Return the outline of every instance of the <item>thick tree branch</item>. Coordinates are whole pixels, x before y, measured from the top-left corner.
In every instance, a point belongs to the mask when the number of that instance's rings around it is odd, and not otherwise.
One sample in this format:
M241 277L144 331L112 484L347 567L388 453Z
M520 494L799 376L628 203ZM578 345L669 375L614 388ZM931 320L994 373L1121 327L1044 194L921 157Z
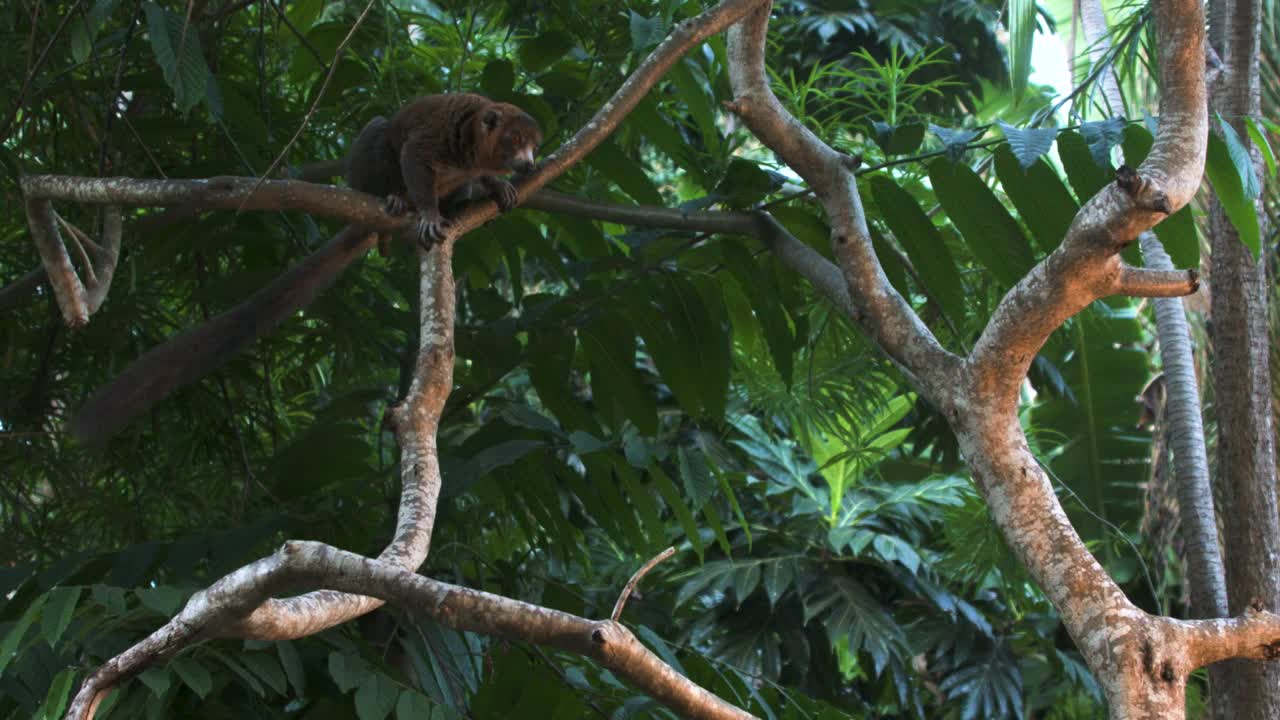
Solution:
M1234 658L1271 661L1280 660L1280 614L1249 608L1243 615L1233 618L1188 621L1184 623L1186 627L1188 652L1196 668L1223 660Z
M202 209L192 204L179 204L164 211L137 218L129 223L128 230L131 237L145 235L194 218ZM20 306L33 297L37 289L48 277L41 266L29 272L0 290L0 312ZM292 179L315 183L343 174L345 160L325 160L284 169L281 174ZM240 179L245 182L256 179ZM278 209L290 209L285 206Z
M805 179L823 205L831 223L833 248L852 306L849 316L865 330L894 361L918 379L917 389L936 404L946 394L945 384L934 381L959 369L961 359L944 349L907 303L889 283L874 253L853 171L849 167L848 156L827 146L784 109L770 88L764 66L764 51L770 4L754 12L729 32L730 79L735 98L728 107L741 117L749 129L781 159ZM822 274L809 262L801 263L817 276ZM791 256L795 261L807 254L799 251Z
M664 704L689 717L750 717L687 680L658 660L617 623L594 625L571 641L548 629L547 617L562 620L568 616L479 593L459 591L422 602L386 591L388 570L408 583L427 555L440 483L436 438L439 419L452 384L454 291L450 266L453 241L495 215L497 207L489 201L464 211L447 239L421 260L423 305L421 340L415 375L406 400L389 414L403 450L401 506L396 536L380 557L386 564L339 552L337 565L310 566L312 585L326 589L282 601L271 597L284 589L270 582L272 574L283 574L282 584L297 581L265 561L249 565L194 597L174 621L101 667L84 682L67 717L89 719L105 691L149 665L201 638L222 635L269 638L300 637L367 612L382 603L373 596L421 606L455 627L523 638L585 653L634 681ZM31 180L25 187L33 195L56 188L70 199L121 204L120 192L151 205L196 195L199 207L222 203L251 208L262 202L289 203L319 214L364 214L360 241L351 225L318 253L330 252L331 262L349 262L372 243L370 229L389 230L409 220L386 217L376 199L353 191L320 188L290 181L271 181L252 191L234 178L131 184L117 180L85 179L69 183L48 178ZM595 116L521 185L525 197L557 177L601 142L683 54L749 12L760 0L728 0L679 26L639 66ZM297 268L259 293L301 297L314 290L315 282L290 291ZM277 557L302 557L303 544L289 544ZM505 603L524 609L522 618L496 612ZM365 571L356 579L353 563Z
M983 369L976 378L983 392L1016 403L1017 389L1031 361L1050 334L1068 318L1093 301L1114 291L1120 270L1119 250L1190 201L1200 184L1207 145L1207 123L1204 75L1203 9L1199 0L1158 0L1154 4L1161 78L1159 123L1153 148L1137 171L1121 167L1116 182L1106 186L1080 210L1061 245L1006 295L971 354L969 367Z
M611 620L595 621L492 594L451 585L422 576L391 563L374 560L320 543L291 541L273 555L236 570L194 595L171 621L138 644L97 669L86 680L71 705L67 718L91 717L99 697L121 681L209 635L211 631L273 595L319 585L351 593L365 593L458 630L488 634L511 641L545 645L589 657L685 718L742 719L753 717L713 695L678 673L641 644L625 626Z

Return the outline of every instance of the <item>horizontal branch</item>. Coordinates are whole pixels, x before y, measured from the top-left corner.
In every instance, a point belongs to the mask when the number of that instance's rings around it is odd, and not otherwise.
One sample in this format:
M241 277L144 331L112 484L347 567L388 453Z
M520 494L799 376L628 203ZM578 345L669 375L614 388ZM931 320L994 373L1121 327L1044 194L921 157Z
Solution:
M1233 618L1210 619L1181 621L1187 632L1188 652L1196 668L1230 658L1244 658L1269 661L1280 659L1280 614L1250 608L1243 615Z
M376 597L457 630L475 632L513 641L550 646L590 658L683 717L738 720L754 717L715 696L676 671L647 649L625 626L611 620L595 621L539 606L430 579L391 564L379 562L320 543L290 541L273 555L234 571L193 596L169 623L89 676L74 699L67 718L90 718L102 694L120 681L208 636L208 629L218 627L271 595L317 586Z
M1199 272L1194 269L1183 270L1142 268L1126 265L1122 266L1116 278L1114 293L1136 297L1181 297L1195 293L1199 288Z
M152 207L180 206L200 210L215 209L298 210L383 232L392 231L409 223L410 218L392 216L386 213L380 200L357 190L295 180L266 180L254 191L257 179L248 177L224 176L202 179L139 179L120 177L105 178L48 175L26 176L21 181L27 199L65 200L88 204Z

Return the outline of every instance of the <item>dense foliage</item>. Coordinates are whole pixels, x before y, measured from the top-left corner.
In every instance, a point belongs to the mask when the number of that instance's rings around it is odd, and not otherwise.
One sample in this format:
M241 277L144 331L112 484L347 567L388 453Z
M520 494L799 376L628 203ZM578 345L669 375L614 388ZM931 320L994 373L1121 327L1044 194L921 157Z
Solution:
M576 217L520 209L465 237L454 257L459 291L456 381L439 441L446 485L425 574L586 615L605 616L630 573L668 544L681 551L646 578L622 619L668 661L719 695L766 717L1094 717L1097 692L1047 603L1019 572L970 487L944 422L909 392L895 370L801 281L744 238L630 228ZM380 418L407 383L417 334L415 265L407 248L365 258L312 306L216 374L169 399L98 452L75 446L61 433L67 414L140 352L232 305L338 229L301 213L135 211L126 226L125 253L109 300L83 331L67 331L44 288L0 311L1 551L0 715L55 717L80 673L155 629L195 590L290 538L313 538L372 555L390 538L397 498L397 451ZM522 105L542 123L548 153L585 121L674 23L701 10L701 3L565 0L455 3L304 0L290 3L22 2L1 9L0 110L0 282L10 283L39 263L27 236L17 176L40 173L177 177L266 174L280 154L292 173L337 157L369 116L388 113L417 93L470 90ZM1060 239L1079 205L1109 180L1112 148L1136 165L1152 137L1142 122L1111 120L1054 128L1046 90L1032 86L1015 104L997 31L1001 3L970 0L880 3L785 1L776 7L775 89L814 131L862 158L861 183L884 269L948 347L968 348L999 297ZM665 712L582 659L450 631L402 610L384 610L357 624L291 643L207 642L112 695L106 717L502 717L665 716ZM1150 445L1130 401L1150 374L1146 328L1134 303L1121 299L1093 306L1058 333L1036 362L1024 419L1099 555L1152 610L1176 595L1177 572L1153 586L1135 549ZM704 209L765 207L804 242L827 254L828 230L816 204L719 106L729 95L722 37L682 61L608 142L557 182L556 190L595 200ZM1189 209L1158 228L1179 266L1196 264L1199 244ZM59 206L72 224L94 228L91 211Z

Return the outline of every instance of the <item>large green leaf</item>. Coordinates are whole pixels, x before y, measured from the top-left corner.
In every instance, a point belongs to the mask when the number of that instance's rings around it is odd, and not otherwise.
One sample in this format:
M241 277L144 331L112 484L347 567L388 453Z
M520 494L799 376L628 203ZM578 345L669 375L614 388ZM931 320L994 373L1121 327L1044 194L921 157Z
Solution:
M678 95L685 109L692 115L704 145L713 155L719 156L722 144L718 127L715 122L716 114L716 105L710 81L705 75L703 69L693 59L685 58L672 67L668 74L678 91Z
M616 144L607 141L598 145L586 159L587 164L600 172L615 183L636 202L649 205L664 205L662 198L642 167L632 158L620 150Z
M1077 131L1070 130L1059 133L1057 145L1059 155L1070 183L1081 206L1113 179L1113 172L1097 163L1084 136Z
M593 400L602 411L606 420L615 431L621 431L623 420L631 420L643 434L653 434L658 430L657 409L652 393L644 384L636 368L636 341L630 325L621 314L607 313L581 329L579 336L590 367Z
M1238 234L1241 241L1257 259L1261 248L1260 232L1255 203L1247 198L1238 168L1232 158L1226 142L1216 134L1210 133L1206 163L1206 172L1216 195L1226 215Z
M1031 69L1031 55L1036 27L1036 0L1009 0L1006 23L1009 33L1009 57L1010 73L1015 100L1020 98L1026 88Z
M1078 210L1079 206L1058 175L1045 159L1038 159L1028 168L1023 168L1009 148L999 147L995 154L995 168L1002 187L1016 208L1020 217L1030 230L1040 250L1046 253L1052 252L1062 241Z
M1086 539L1100 539L1108 532L1105 522L1134 530L1141 515L1141 483L1146 480L1150 449L1150 437L1133 429L1138 409L1134 399L1149 378L1146 355L1139 344L1144 335L1135 310L1126 298L1114 298L1092 305L1076 317L1071 324L1055 333L1042 351L1044 357L1061 371L1066 393L1041 387L1041 400L1031 415L1036 428L1061 439L1061 446L1050 462L1051 469L1080 499L1085 511L1069 503L1076 525Z
M205 62L199 36L199 28L193 24L189 25L183 16L166 9L153 2L145 2L144 7L152 49L166 82L172 90L179 108L184 114L202 100L208 100L210 109L215 116L221 114L221 106L214 96L208 94L209 88L216 88L216 83Z
M911 195L883 175L877 175L871 181L872 194L886 221L915 267L928 295L937 302L941 310L958 323L963 317L965 294L959 279L959 268L942 238L941 234Z
M720 245L728 268L745 296L749 299L754 316L759 323L776 368L784 383L789 387L793 379L793 367L794 337L776 286L771 275L764 271L741 244L734 239L728 239Z
M599 428L570 388L570 374L577 341L573 332L562 326L549 327L543 324L528 333L529 378L543 405L550 410L567 430L579 430L599 434Z
M945 159L938 159L929 166L929 178L938 199L974 254L996 277L1005 287L1012 287L1029 271L1034 262L1031 248L1018 224L974 170L963 163L953 163Z

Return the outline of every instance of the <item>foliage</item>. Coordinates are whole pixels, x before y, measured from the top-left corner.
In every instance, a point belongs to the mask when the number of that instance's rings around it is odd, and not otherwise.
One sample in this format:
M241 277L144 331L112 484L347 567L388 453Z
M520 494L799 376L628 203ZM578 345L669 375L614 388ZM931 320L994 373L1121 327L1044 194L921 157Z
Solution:
M589 616L604 616L634 568L671 543L682 552L647 576L623 618L662 657L712 691L766 717L1094 717L1100 700L1049 605L1023 578L963 475L945 422L908 392L893 366L791 272L741 238L636 228L522 209L469 234L457 247L458 311L456 383L438 440L446 485L425 574ZM313 305L211 378L176 394L98 453L67 443L59 429L90 391L147 348L233 304L337 230L302 213L217 213L185 215L158 231L126 230L125 253L109 300L84 331L66 332L43 292L0 322L3 539L0 591L0 716L55 717L82 672L154 630L195 590L290 538L313 538L374 554L393 531L398 455L379 419L407 382L416 341L416 283L408 250L366 258ZM544 127L548 153L586 120L673 25L701 9L697 4L561 0L464 3L321 1L208 4L189 23L182 3L96 1L0 10L5 66L32 70L0 77L0 109L0 193L0 277L7 283L36 265L15 180L22 173L195 177L264 174L280 152L292 167L338 156L365 121L419 93L476 89L527 108ZM1045 104L1031 89L1014 107L996 25L999 2L817 2L777 3L775 86L798 116L838 144L865 152L861 186L884 272L949 348L969 348L1004 291L1056 246L1077 208L1110 179L1111 149L1144 155L1142 127L1111 122L1057 129L1031 119ZM112 694L105 716L502 717L667 716L608 673L572 656L455 632L394 609L299 642L206 642ZM830 231L811 198L721 111L729 90L723 38L715 38L681 62L607 142L557 182L557 190L596 200L709 209L766 207L794 235L826 255ZM1122 536L1137 529L1136 492L1150 440L1128 429L1146 367L1135 308L1125 301L1098 304L1059 331L1035 363L1027 421L1040 454L1077 497L1085 531L1124 578L1135 571ZM1163 238L1179 263L1195 264L1199 243L1189 215ZM70 222L94 228L91 211L59 206ZM129 229L156 213L135 210Z

